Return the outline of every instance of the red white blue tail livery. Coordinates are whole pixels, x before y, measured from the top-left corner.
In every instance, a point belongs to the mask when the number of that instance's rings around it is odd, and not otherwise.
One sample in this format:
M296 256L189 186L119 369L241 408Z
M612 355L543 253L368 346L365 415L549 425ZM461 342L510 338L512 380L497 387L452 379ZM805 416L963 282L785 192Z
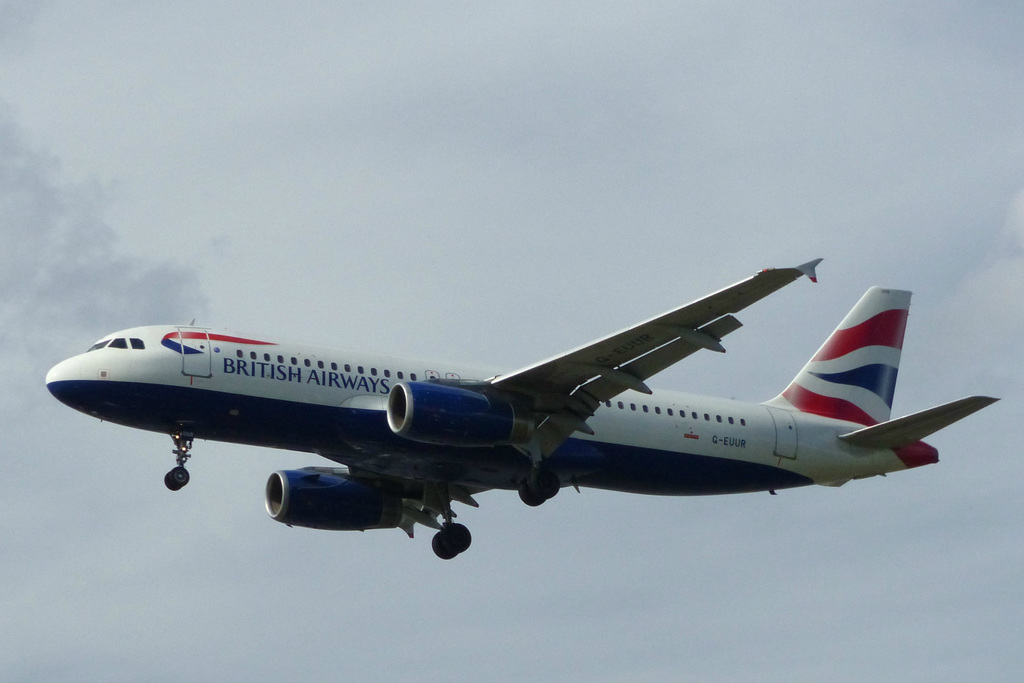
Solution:
M794 408L802 412L868 425L886 421L890 417L910 304L911 292L875 287L869 289L774 404Z

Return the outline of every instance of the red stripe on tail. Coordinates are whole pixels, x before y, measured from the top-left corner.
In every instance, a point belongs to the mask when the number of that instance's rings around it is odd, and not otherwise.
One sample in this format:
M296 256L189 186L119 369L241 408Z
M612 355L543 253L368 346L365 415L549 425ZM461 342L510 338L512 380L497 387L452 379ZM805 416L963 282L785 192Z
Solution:
M877 424L876 420L854 404L846 400L824 396L808 390L794 382L782 394L793 406L802 412L853 422L867 426Z
M838 358L858 349L870 346L886 346L898 349L902 347L907 321L908 311L904 309L892 309L881 313L851 328L836 331L814 357L811 361L822 361Z

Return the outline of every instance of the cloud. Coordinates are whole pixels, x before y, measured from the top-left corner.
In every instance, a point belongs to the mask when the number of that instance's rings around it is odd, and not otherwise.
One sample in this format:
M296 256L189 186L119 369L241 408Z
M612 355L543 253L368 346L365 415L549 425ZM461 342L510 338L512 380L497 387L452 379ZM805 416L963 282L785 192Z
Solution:
M97 183L73 184L61 181L59 160L30 146L8 108L0 102L0 238L5 246L0 252L0 356L11 381L2 403L21 404L28 388L40 386L47 364L55 362L108 330L163 320L183 320L202 311L206 303L195 272L190 268L159 259L139 259L120 251L116 232L102 217L109 199Z
M984 260L976 269L966 275L948 301L938 313L942 318L929 324L930 329L941 330L944 343L937 345L941 350L943 367L955 367L969 357L972 373L979 390L987 386L987 391L1018 392L1024 374L1019 363L1005 361L1019 358L1020 339L1024 336L1024 312L1020 305L1020 297L1024 289L1024 188L1011 198L1002 229L986 240Z

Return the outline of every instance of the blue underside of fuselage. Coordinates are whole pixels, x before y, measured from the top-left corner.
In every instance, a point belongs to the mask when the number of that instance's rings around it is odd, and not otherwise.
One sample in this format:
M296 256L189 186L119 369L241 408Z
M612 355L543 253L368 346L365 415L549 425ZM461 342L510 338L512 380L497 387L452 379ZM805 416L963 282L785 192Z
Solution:
M352 467L380 474L419 480L445 481L473 486L514 489L529 472L530 461L513 447L473 448L437 446L410 441L392 433L382 411L352 409L225 393L197 388L126 382L73 380L49 383L48 388L63 403L102 420L168 434L184 424L197 438L312 452ZM637 493L673 495L701 495L761 491L796 487L814 483L806 477L772 466L735 460L571 438L546 461L565 483Z

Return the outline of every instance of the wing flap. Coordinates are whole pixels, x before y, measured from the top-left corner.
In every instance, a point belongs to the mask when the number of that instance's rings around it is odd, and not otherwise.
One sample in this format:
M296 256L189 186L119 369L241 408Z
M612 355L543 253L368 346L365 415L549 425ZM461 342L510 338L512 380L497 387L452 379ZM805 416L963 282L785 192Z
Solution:
M852 445L876 448L898 448L918 441L998 401L998 399L984 396L972 396L955 401L899 418L841 435L838 438Z

